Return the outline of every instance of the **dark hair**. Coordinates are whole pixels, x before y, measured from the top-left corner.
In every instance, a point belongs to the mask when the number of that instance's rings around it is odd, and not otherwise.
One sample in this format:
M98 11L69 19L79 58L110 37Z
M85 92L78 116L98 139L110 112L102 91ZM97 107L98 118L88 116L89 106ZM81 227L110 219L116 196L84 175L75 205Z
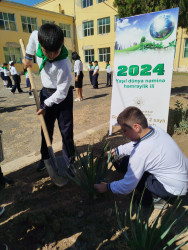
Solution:
M79 60L80 58L80 57L77 52L72 52L72 59L75 60Z
M47 51L51 52L55 52L59 50L62 46L64 42L64 36L63 32L61 28L55 24L45 23L47 24L43 24L39 29L38 34L38 38L39 42L43 48Z
M92 61L89 61L89 64L92 64Z
M94 63L98 63L98 61L94 61Z
M12 66L14 65L14 62L13 62L9 65Z
M109 61L107 61L105 62L109 64Z
M142 126L142 128L146 128L148 127L148 123L146 118L144 114L143 114L141 110L136 107L132 106L130 106L128 107L120 113L117 119L117 120L120 125L131 126L135 123L136 123Z
M4 65L5 66L9 65L5 62Z

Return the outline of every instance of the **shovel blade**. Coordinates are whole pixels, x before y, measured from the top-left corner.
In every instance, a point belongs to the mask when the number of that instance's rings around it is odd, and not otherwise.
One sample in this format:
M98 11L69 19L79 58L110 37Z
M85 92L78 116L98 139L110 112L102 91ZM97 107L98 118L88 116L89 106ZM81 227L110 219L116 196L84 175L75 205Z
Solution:
M63 158L64 157L59 157L55 158L50 158L46 160L44 160L45 165L48 173L53 183L59 187L63 187L64 186L68 183L68 179L66 177L66 164Z

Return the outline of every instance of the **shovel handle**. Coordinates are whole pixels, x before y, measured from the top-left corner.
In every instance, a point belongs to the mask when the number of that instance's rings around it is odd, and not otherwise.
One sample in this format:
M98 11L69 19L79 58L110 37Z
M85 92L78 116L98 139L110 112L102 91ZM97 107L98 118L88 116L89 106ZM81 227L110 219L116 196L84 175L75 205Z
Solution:
M41 109L40 108L40 102L36 87L35 83L33 79L32 72L30 67L27 68L27 69L30 81L32 88L32 90L34 94L35 102L36 102L37 110ZM41 114L40 113L39 117L42 128L46 142L48 148L52 146L48 132L44 118L45 117ZM25 57L25 48L24 44L23 39L21 39L19 40L22 51L23 57Z

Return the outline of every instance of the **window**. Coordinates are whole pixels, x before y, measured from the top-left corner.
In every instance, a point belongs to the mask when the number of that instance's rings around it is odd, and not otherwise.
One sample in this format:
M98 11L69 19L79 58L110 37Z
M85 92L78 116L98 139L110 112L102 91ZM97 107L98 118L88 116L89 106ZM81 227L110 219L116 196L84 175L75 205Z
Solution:
M98 4L99 3L106 1L107 0L98 0Z
M82 8L85 8L93 5L93 0L82 0Z
M114 15L114 29L116 32L117 23L117 19L118 21L119 17L117 14L115 17Z
M54 21L42 20L42 24L48 23L53 24L56 22Z
M106 61L110 61L110 47L106 48L101 48L98 50L99 56L99 61L101 62Z
M17 63L22 63L21 53L20 48L8 47L3 47L3 48L5 59L6 62L9 63L9 61L13 61Z
M16 23L14 14L0 12L0 30L9 30L14 31L18 30L16 28Z
M93 61L92 62L94 61L94 49L89 49L91 50L87 50L83 51L85 52L85 62Z
M94 35L94 28L93 21L88 21L90 22L84 22L83 25L83 36L89 36Z
M23 32L31 33L35 30L37 30L37 19L32 17L21 16L21 17Z
M185 39L184 50L184 58L188 58L188 39Z
M110 17L108 17L106 18L98 19L98 34L102 34L109 33L110 31Z
M70 39L71 35L71 25L67 24L60 23L59 26L63 31L64 35L64 37L69 37Z
M68 57L70 61L71 63L72 61L72 50L68 50Z

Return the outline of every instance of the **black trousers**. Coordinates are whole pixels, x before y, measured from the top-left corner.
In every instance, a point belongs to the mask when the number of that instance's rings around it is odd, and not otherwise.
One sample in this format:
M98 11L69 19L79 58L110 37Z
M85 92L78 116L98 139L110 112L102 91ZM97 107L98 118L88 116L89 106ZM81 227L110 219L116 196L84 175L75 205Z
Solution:
M90 83L93 84L92 81L93 71L89 71L89 73Z
M18 75L13 75L12 78L13 76L14 84L11 91L12 92L14 93L16 90L17 88L18 92L23 92L21 88L20 87L20 80Z
M96 75L92 76L92 82L93 88L96 88L94 89L98 88L98 78L99 74L94 74Z
M73 90L70 86L67 96L65 100L58 104L54 104L53 106L48 108L44 117L48 131L51 143L53 139L54 125L57 118L58 124L62 138L63 146L63 155L64 159L68 165L73 162L74 156L74 151L73 130ZM49 155L48 150L44 136L43 131L42 134L41 153L42 159L49 159ZM53 92L46 90L48 89L43 88L40 93L40 99L41 103L43 103L45 99L46 99L53 94Z
M4 76L4 80L7 81L7 88L12 87L12 81L10 77L11 76Z
M1 79L4 80L4 72L1 72Z
M107 73L107 85L110 86L111 86L111 73Z

